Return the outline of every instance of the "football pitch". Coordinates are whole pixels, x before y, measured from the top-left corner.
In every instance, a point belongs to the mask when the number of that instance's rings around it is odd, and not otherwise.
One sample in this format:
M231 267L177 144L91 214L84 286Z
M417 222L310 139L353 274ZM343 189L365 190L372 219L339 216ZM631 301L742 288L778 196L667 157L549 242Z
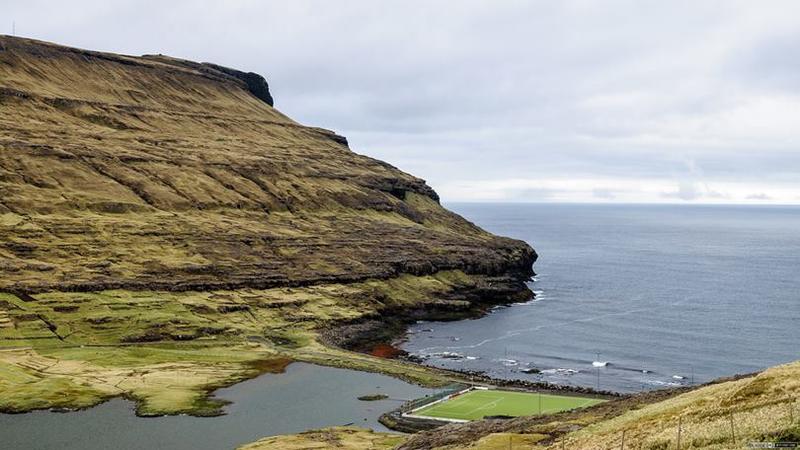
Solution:
M473 390L442 402L430 405L414 412L413 416L421 416L461 420L476 420L488 416L515 416L549 414L594 405L604 401L597 399L522 392L517 392L498 390Z

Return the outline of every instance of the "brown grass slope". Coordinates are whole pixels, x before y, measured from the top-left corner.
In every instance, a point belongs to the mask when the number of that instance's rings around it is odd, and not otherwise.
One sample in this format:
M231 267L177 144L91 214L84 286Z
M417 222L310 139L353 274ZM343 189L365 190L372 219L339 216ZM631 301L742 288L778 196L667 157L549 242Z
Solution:
M347 427L335 427L318 430L313 430L298 434L269 437L260 440L253 443L241 446L237 450L319 450L336 449L359 450L388 450L395 447L399 443L403 441L403 436L398 434L380 433L365 429L349 426Z
M528 276L536 253L524 243L491 235L440 206L435 192L422 181L387 164L349 151L343 138L325 130L297 124L265 101L263 78L227 69L160 56L134 57L79 50L31 40L0 36L0 290L21 293L123 289L193 290L254 288L391 278L402 273L422 275L449 269L484 275L514 276L516 282Z
M320 334L344 323L380 321L391 315L424 314L439 310L469 313L482 301L507 301L532 295L523 282L532 274L533 250L522 242L493 236L440 206L435 192L422 181L382 162L350 152L344 138L326 130L300 125L275 110L266 81L256 74L162 56L132 57L76 49L0 35L0 412L25 412L36 408L85 408L117 395L137 401L138 414L220 414L222 402L207 397L210 391L265 372L279 371L291 360L383 372L433 386L449 382L450 374L398 361L380 359L321 344Z

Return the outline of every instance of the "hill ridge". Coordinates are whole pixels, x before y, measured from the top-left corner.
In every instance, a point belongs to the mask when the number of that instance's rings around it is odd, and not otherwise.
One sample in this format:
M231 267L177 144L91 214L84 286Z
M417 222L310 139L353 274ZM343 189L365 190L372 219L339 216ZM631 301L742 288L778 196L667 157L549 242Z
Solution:
M393 277L403 273L422 275L450 269L522 279L530 275L535 253L523 243L493 236L439 206L437 194L424 181L404 173L390 165L349 151L346 139L330 131L298 124L271 107L266 80L260 97L243 79L252 75L208 63L198 63L161 56L138 57L96 52L6 36L0 38L0 101L5 112L0 133L0 210L13 225L0 226L0 235L7 239L0 252L1 289L24 292L91 290L117 288L174 290L288 286ZM129 244L132 238L151 250L147 257ZM124 255L112 254L125 247ZM62 241L52 249L54 238Z

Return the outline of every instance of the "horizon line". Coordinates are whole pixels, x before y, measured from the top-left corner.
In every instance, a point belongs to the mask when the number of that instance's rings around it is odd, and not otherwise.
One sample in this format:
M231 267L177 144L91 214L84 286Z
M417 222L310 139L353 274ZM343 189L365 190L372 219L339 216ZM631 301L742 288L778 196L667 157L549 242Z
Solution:
M542 200L456 200L440 199L440 202L444 204L460 203L477 204L557 204L588 205L612 205L616 206L620 205L639 206L741 206L764 207L800 207L800 203L738 203L732 202L728 203L712 202L627 202L621 201L617 202L603 201L580 201L558 200L552 201Z

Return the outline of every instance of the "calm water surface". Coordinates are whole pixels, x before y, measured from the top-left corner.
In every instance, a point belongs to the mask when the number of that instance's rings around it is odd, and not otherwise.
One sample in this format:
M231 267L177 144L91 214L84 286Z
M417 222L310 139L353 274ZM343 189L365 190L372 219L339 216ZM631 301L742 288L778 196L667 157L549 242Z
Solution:
M519 378L628 391L707 381L722 376L754 371L800 358L800 207L592 205L540 204L517 205L451 204L447 206L494 233L522 239L533 245L541 256L535 267L538 275L530 287L539 294L535 302L498 309L482 319L447 323L422 323L414 326L404 349L429 358L428 363L439 366L483 370L497 377ZM545 373L531 376L520 371L532 366ZM609 362L606 367L596 368L592 362Z
M352 423L378 430L387 430L376 421L382 413L392 409L405 400L421 397L434 392L382 375L296 363L292 363L283 374L267 374L215 392L217 396L234 402L226 408L227 415L213 418L182 416L139 418L134 415L131 402L116 399L89 410L67 413L39 412L17 415L0 415L0 449L73 449L77 450L102 449L188 449L227 449L271 435L300 432L308 429ZM357 400L357 396L382 392L389 396L389 400L366 402Z

